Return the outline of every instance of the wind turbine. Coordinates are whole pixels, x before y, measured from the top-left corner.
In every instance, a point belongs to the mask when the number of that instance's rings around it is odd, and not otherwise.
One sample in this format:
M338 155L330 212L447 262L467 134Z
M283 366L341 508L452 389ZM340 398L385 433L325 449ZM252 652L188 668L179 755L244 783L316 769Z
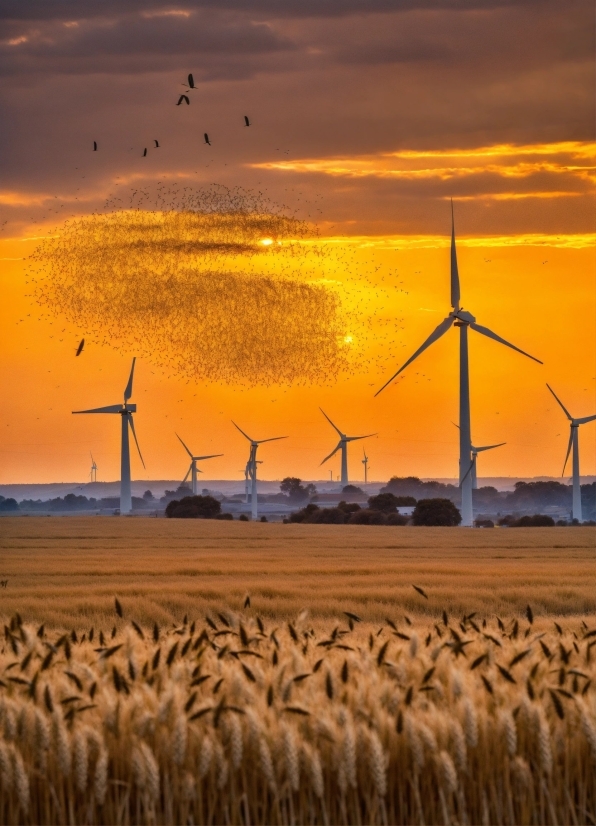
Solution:
M472 480L472 489L477 490L477 470L476 465L478 453L505 445L507 443L500 443L492 445L476 447L471 444L471 451L472 459L466 475L471 474ZM459 429L459 426L454 423L453 424Z
M348 484L347 446L348 442L368 438L376 434L368 434L364 436L348 436L340 431L323 410L319 408L327 420L340 436L340 440L335 448L321 463L321 465L330 459L337 451L341 449L341 483L343 487Z
M362 462L364 466L364 480L365 484L367 484L367 480L368 462L369 460L366 454L365 449L363 449L363 453L364 457L362 461Z
M97 473L97 466L92 455L93 454L90 454L92 461L91 469L90 474L90 482L93 483L97 481L96 477Z
M488 328L477 324L476 319L471 313L460 307L460 287L457 260L453 210L451 203L452 217L451 250L451 304L452 310L408 360L400 368L377 392L375 397L383 390L409 365L423 352L446 333L453 325L459 328L460 348L459 420L460 424L459 476L462 493L462 504L461 508L462 526L473 527L472 480L469 470L472 459L468 348L468 328L496 341L542 364L542 362L499 336Z
M583 521L582 514L579 459L579 426L594 420L596 420L596 415L579 418L573 418L564 406L551 387L547 384L548 388L564 412L567 418L570 422L570 436L562 474L564 475L566 466L570 453L573 447L572 464L572 518L577 519L580 524Z
M202 472L197 466L196 462L221 456L224 454L218 454L202 456L194 456L178 434L176 434L179 440L192 460L187 472L181 484L183 485L190 474L191 474L191 486L193 495L197 495L197 473Z
M246 467L246 478L249 478L251 483L251 515L253 520L257 520L257 464L262 462L257 462L256 458L258 446L263 443L288 438L286 437L274 437L262 440L252 440L236 423L232 421L234 425L239 431L250 443L250 449L249 458Z
M87 410L73 411L73 414L86 414L90 413L111 414L121 414L121 477L120 500L120 514L127 514L132 512L131 480L129 438L129 426L132 432L143 467L145 467L135 431L132 414L136 412L136 404L129 404L128 402L132 395L134 370L136 358L133 358L130 376L124 392L124 401L122 405L118 404Z

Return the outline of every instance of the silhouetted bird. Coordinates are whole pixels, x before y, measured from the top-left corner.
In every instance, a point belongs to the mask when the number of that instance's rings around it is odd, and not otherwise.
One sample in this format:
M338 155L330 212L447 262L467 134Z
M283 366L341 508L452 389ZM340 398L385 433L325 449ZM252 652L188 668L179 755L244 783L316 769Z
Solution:
M188 77L188 85L190 89L194 89L196 88L194 84L194 79L192 74L189 74Z
M93 143L93 151L97 151L97 143L95 140Z
M145 148L143 153L143 157L146 157L147 153L147 148Z
M159 143L157 139L154 139L155 147L155 148L159 148Z
M190 103L190 101L187 95L183 94L181 94L178 101L176 105L178 106L182 104L184 101L188 106Z
M247 126L248 128L251 124L251 123L248 116L245 115L244 118L246 128Z
M76 353L76 357L78 357L81 353L83 350L85 342L85 339L83 338L77 348Z
M209 133L204 133L204 139L205 143L211 146L210 140L208 134Z

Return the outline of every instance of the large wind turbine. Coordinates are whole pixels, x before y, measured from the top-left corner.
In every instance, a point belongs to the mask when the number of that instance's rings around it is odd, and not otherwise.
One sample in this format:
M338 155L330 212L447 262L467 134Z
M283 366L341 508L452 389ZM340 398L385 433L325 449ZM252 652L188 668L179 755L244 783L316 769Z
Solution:
M190 457L191 459L191 463L187 472L181 484L183 485L190 474L191 476L191 487L193 495L197 495L197 473L203 472L198 467L196 462L221 456L224 454L218 454L202 456L194 456L178 434L176 434L179 440Z
M326 457L322 460L321 465L330 459L337 451L341 449L341 483L343 487L348 484L347 443L353 441L368 438L377 434L368 434L364 436L348 436L340 431L323 410L319 408L327 420L340 436L340 440L334 450Z
M73 411L74 414L100 413L121 415L121 478L120 501L120 514L132 513L131 478L129 441L129 426L132 431L133 435L141 461L145 467L135 432L132 414L136 412L136 404L129 404L128 402L132 395L134 370L136 358L133 358L130 376L124 392L124 401L122 405L117 404L99 408L77 411Z
M562 474L564 475L566 466L570 453L573 447L572 464L572 481L573 485L572 494L572 518L577 519L580 523L583 521L582 514L579 459L579 426L594 420L596 420L596 415L579 418L573 418L564 406L551 387L547 384L548 388L564 412L567 418L570 422L570 436Z
M258 446L263 443L288 438L286 437L274 437L262 440L252 440L236 423L232 421L234 425L250 443L250 450L249 457L246 468L247 473L251 483L251 515L253 520L257 520L257 464L259 463L256 458Z
M446 333L454 325L459 328L460 338L460 372L459 405L460 439L459 476L462 493L462 526L473 527L472 484L472 477L468 472L472 458L469 379L468 344L468 328L496 341L542 364L542 362L499 336L487 328L476 323L476 318L469 312L460 307L460 287L456 251L453 209L452 204L451 267L451 304L452 310L418 349L380 389L375 396L383 390L409 365L425 350Z

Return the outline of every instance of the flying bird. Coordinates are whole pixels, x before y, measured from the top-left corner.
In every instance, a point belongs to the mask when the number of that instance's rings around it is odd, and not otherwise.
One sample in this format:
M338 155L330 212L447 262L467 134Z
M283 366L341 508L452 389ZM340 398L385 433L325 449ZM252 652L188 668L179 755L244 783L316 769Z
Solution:
M248 128L251 124L251 123L248 116L245 115L244 118L246 128L247 126Z
M143 153L143 157L146 157L147 153L147 148L145 148Z
M427 595L423 589L415 585L412 585L413 588L422 596L426 599L428 600L428 596Z
M178 101L176 105L178 106L182 104L184 101L188 106L190 103L190 101L187 95L183 94L181 94Z
M95 140L93 143L93 151L97 151L97 143Z
M85 341L84 337L79 344L76 351L76 358L80 355L83 350L85 342Z
M209 133L204 133L204 139L205 143L211 146L210 140L208 134Z
M192 74L191 72L188 76L188 85L190 89L195 89L194 79Z
M160 147L159 143L157 139L154 139L155 147L155 148L159 148Z

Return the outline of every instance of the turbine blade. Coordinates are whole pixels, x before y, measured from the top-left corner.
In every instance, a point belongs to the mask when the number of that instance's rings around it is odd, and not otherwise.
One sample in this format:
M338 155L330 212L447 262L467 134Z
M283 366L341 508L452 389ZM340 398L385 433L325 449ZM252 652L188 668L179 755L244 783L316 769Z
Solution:
M337 445L335 449L326 457L322 460L321 465L323 464L335 455L336 452L341 448L342 442L341 440Z
M225 454L213 454L215 455L210 455L202 456L192 457L195 461L199 461L222 456Z
M258 440L257 443L259 445L263 443L282 439L288 438L287 436L284 436L280 437L274 437L262 440Z
M144 468L146 468L140 449L136 435L132 415L128 414L128 419L130 427L132 431L139 455Z
M480 452L492 449L505 445L507 443L501 443L497 444L472 448L476 452Z
M565 472L565 468L572 448L573 438L573 428L571 425L570 430L570 435L569 440L568 447L562 472L562 476L564 476Z
M557 396L554 391L550 386L548 383L546 385L549 390L556 400L564 412L568 419L568 420L572 421L574 419Z
M192 470L192 462L184 478L181 483L182 486L185 483L189 476Z
M426 340L390 379L375 393L375 397L381 393L395 378L425 350L449 330L455 319L451 316L448 317L442 321Z
M136 357L133 357L132 365L129 380L124 392L124 399L125 403L131 398L133 390L133 382L134 372Z
M498 342L503 344L537 362L543 365L543 362L527 353L504 339L496 334L488 328L478 324L475 322L470 322L470 327L481 334Z
M250 442L254 441L232 420L232 424L236 427L249 442Z
M99 408L82 410L76 411L72 411L73 414L100 413L122 413L122 405L118 404Z
M361 436L351 437L345 437L345 440L349 442L357 440L365 439L379 434L375 433L372 433L374 434L369 434Z
M460 294L460 287L458 270L455 235L454 222L453 202L451 200L452 222L451 253L451 305L454 310L459 310Z
M596 420L596 415L592 415L590 416L584 417L577 419L574 420L575 423L579 425L590 422L591 421Z
M476 455L474 454L470 465L466 473L463 477L459 484L460 488L463 484L463 483L472 470L476 460Z
M336 431L342 439L344 435L331 420L327 415L322 409L323 408L319 408L327 420L332 426Z
M191 451L189 449L177 433L175 434L183 446L190 457L193 458Z

